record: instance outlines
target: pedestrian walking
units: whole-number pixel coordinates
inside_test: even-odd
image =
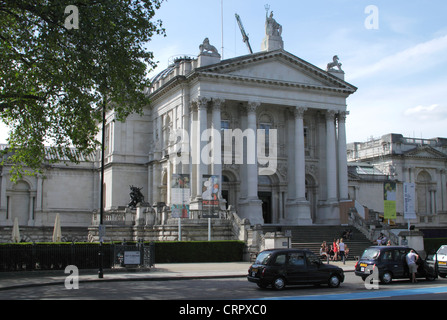
[[[339,254],[338,256],[339,249],[338,247],[339,241],[339,239],[334,239],[333,244],[333,253],[334,251],[333,261],[338,261]]]
[[[345,263],[345,242],[344,244],[343,239],[342,237],[339,241],[338,248],[339,246],[339,253],[340,257],[343,262],[344,265]]]

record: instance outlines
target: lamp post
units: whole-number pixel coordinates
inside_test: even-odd
[[[99,263],[98,278],[103,278],[104,274],[103,273],[103,250],[102,246],[104,230],[103,221],[104,194],[104,164],[105,144],[104,146],[105,138],[105,112],[106,106],[105,97],[104,97],[102,109],[102,132],[101,155],[101,174],[100,197],[100,222],[98,230],[99,236]]]

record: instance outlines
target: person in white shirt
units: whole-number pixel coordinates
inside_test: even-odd
[[[409,253],[408,253],[406,257],[406,261],[408,265],[409,269],[409,273],[411,274],[411,282],[413,283],[417,282],[416,279],[415,275],[417,271],[417,265],[416,263],[419,257],[412,248]]]
[[[341,238],[339,244],[338,243],[340,256],[344,264],[345,264],[345,245],[343,241],[343,238]]]

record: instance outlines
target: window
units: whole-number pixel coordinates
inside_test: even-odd
[[[391,250],[389,251],[387,251],[383,253],[382,260],[385,261],[393,261],[393,251]]]
[[[267,157],[269,154],[269,132],[271,128],[272,127],[270,123],[260,123],[259,125],[259,129],[261,129],[265,130],[265,138],[264,145],[265,151],[264,153]]]
[[[286,259],[286,254],[278,254],[273,264],[275,266],[281,266],[285,265]]]
[[[226,129],[230,129],[230,121],[228,120],[221,120],[221,131],[222,131]]]
[[[271,252],[267,251],[264,251],[259,254],[256,259],[255,264],[259,264],[264,265],[268,263],[266,262],[270,259],[271,255]]]
[[[225,141],[224,140],[225,134],[225,130],[231,129],[230,128],[230,121],[228,120],[221,120],[221,150],[224,151],[224,145]],[[232,150],[234,150],[233,146],[232,144]]]
[[[290,253],[289,256],[289,265],[294,266],[304,266],[305,264],[304,259],[304,254],[302,253]]]

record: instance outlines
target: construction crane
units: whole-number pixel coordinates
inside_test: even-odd
[[[241,20],[239,15],[236,12],[235,16],[237,21],[242,35],[243,41],[247,46],[249,50],[250,54],[254,53],[253,52],[252,49],[250,45],[248,36],[245,31]]]

